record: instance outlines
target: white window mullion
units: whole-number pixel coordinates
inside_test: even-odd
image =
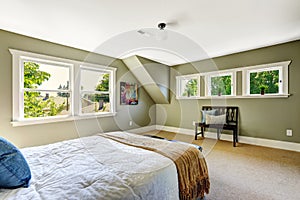
[[[288,72],[288,67],[290,62],[286,63],[283,65],[282,76],[281,74],[282,78],[282,94],[287,94],[289,93],[288,89],[289,85],[288,77],[289,79]]]
[[[237,92],[236,76],[236,71],[234,71],[231,75],[231,85],[232,83],[231,87],[232,95],[235,96],[236,96]]]
[[[205,96],[211,96],[211,76],[210,75],[206,75],[205,77],[205,81],[206,85],[205,83],[206,87],[204,88],[206,88],[205,92]]]
[[[111,112],[114,113],[116,112],[117,99],[115,95],[117,93],[116,86],[116,69],[114,69],[114,70],[110,72],[110,74],[109,79],[110,77],[109,84],[109,95],[111,99],[110,98],[110,102],[112,102],[112,104],[110,106]]]
[[[21,66],[18,71],[19,72],[18,77],[19,80],[18,85],[18,91],[21,91],[19,92],[18,93],[18,97],[19,95],[18,102],[18,111],[17,118],[15,119],[22,120],[24,119],[24,63],[22,59],[19,59],[19,66]]]
[[[75,116],[79,116],[81,108],[81,90],[80,85],[81,81],[80,70],[80,66],[79,64],[75,64],[74,66],[74,70],[72,79],[74,83],[72,87],[73,87],[73,92],[74,90],[73,97],[73,105],[74,103],[73,114]]]
[[[109,94],[112,92],[108,91],[93,91],[83,90],[82,89],[81,94]]]
[[[279,88],[279,92],[278,90],[279,94],[283,94],[284,93],[284,89],[283,85],[284,87],[283,70],[281,66],[281,69],[279,71],[279,84],[278,82]]]
[[[73,116],[74,116],[74,108],[76,107],[74,103],[74,92],[75,94],[74,87],[74,82],[75,84],[74,79],[74,63],[73,65],[69,67],[70,72],[69,73],[69,83],[70,97],[69,95],[70,100],[69,98],[70,104],[70,108],[68,109],[72,109],[70,111],[70,115]]]
[[[197,97],[200,97],[200,83],[201,79],[200,78],[200,74],[197,78],[197,89],[198,87],[197,93]]]
[[[19,100],[20,98],[19,103],[18,118],[16,119],[20,120],[24,120],[24,91],[22,91],[18,94],[20,95],[19,98]]]
[[[242,73],[242,92],[243,96],[245,96],[249,94],[250,94],[250,87],[248,87],[248,83],[250,82],[250,78],[249,73],[247,70],[243,70]]]

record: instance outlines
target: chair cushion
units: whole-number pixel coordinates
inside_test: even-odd
[[[28,164],[25,159],[21,152],[12,144],[6,140],[4,138],[0,137],[0,175],[1,173],[0,180],[0,188],[12,189],[14,188],[23,187],[27,187],[29,186],[29,182],[31,178],[31,173]]]
[[[202,115],[201,122],[202,123],[206,123],[206,115],[216,115],[217,111],[216,109],[211,109],[213,110],[201,110]]]
[[[226,116],[225,114],[223,115],[214,116],[210,115],[206,115],[206,124],[225,124],[226,122]]]

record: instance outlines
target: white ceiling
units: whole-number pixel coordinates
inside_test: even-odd
[[[293,40],[300,39],[300,0],[167,0],[74,0],[53,0],[49,1],[33,0],[0,0],[0,29],[6,30],[57,43],[118,58],[122,58],[134,54],[153,59],[166,64],[172,65],[219,56]],[[162,21],[174,23],[167,26],[166,32],[158,30],[157,24]],[[138,30],[143,30],[147,34],[138,34]]]

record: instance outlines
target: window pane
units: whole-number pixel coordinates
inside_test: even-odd
[[[106,112],[110,112],[110,105],[109,98],[109,94],[98,94],[94,93],[92,94],[82,94],[81,99],[81,113],[91,113]]]
[[[181,96],[185,96],[188,97],[193,96],[197,96],[198,94],[198,79],[186,79],[188,80],[184,79],[186,80],[181,80]]]
[[[61,85],[61,87],[65,86],[64,90],[65,89],[69,89],[69,76],[70,70],[68,67],[64,67],[34,62],[24,62],[24,88],[33,88],[47,90],[55,90],[59,88]]]
[[[24,91],[24,118],[28,118],[43,117],[53,116],[70,115],[70,93],[60,93],[60,94],[53,92],[49,93],[41,92],[35,91],[37,92],[31,92],[26,91],[25,93]]]
[[[250,73],[250,94],[261,94],[261,90],[265,90],[263,92],[267,94],[270,94],[279,93],[279,70],[269,70],[271,71],[254,72]]]
[[[211,77],[211,95],[231,95],[232,93],[231,88],[232,90],[231,80],[231,76],[229,75],[225,76],[221,76]]]
[[[81,90],[88,91],[109,91],[109,74],[107,73],[91,70],[88,70],[82,69],[81,72]]]

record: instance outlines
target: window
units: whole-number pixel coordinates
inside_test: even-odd
[[[115,114],[115,97],[114,93],[115,83],[115,68],[86,63],[82,63],[77,61],[37,54],[33,53],[10,49],[10,51],[13,56],[13,126],[60,121],[71,120],[79,118],[85,118],[89,115],[96,116],[110,116]]]
[[[231,95],[235,95],[235,73],[233,72],[230,72],[226,73],[217,73],[207,74],[206,77],[206,86],[207,84],[206,96],[221,96],[225,95],[227,96]]]
[[[275,94],[282,93],[279,90],[280,85],[282,82],[282,76],[281,69],[279,68],[270,68],[268,69],[263,69],[259,70],[249,71],[249,75],[248,75],[250,80],[249,84],[250,94],[260,94],[263,90],[263,93],[268,94]]]
[[[20,91],[21,93],[21,100],[24,100],[20,104],[20,118],[37,118],[57,116],[67,116],[71,114],[70,110],[71,105],[70,100],[71,95],[70,84],[70,74],[72,69],[72,65],[64,64],[53,63],[45,61],[43,62],[38,60],[36,61],[33,59],[25,59],[21,58],[21,69],[22,73],[20,78],[23,79]]]
[[[182,98],[188,98],[199,97],[200,95],[200,76],[196,76],[195,75],[191,76],[178,76],[177,79],[177,97]]]
[[[110,111],[114,109],[111,107],[112,103],[111,100],[113,99],[112,86],[111,81],[112,83],[112,71],[108,70],[103,70],[94,68],[90,68],[82,66],[80,70],[81,82],[80,88],[81,104],[80,114],[102,113],[106,112],[107,113],[112,112]]]
[[[288,66],[290,61],[284,62],[262,65],[249,67],[244,70],[244,95],[286,95],[288,94]]]
[[[286,98],[289,96],[288,91],[288,67],[291,61],[284,61],[281,62],[238,68],[216,71],[195,74],[180,76],[176,76],[176,98],[181,99],[208,99],[213,97],[224,96],[227,98]],[[205,88],[205,94],[200,93],[200,80],[205,78],[205,82],[203,88]],[[237,79],[237,71],[242,73],[238,73],[238,82]]]

